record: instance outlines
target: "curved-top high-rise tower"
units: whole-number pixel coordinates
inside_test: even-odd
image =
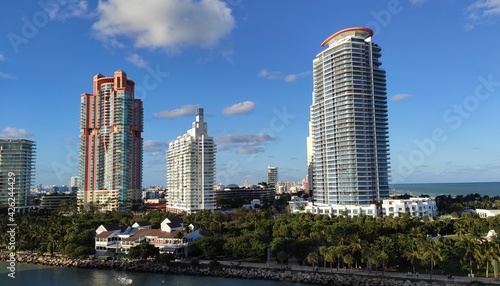
[[[86,209],[91,203],[100,210],[127,210],[131,208],[133,202],[139,200],[142,180],[142,150],[143,112],[142,101],[135,98],[135,83],[121,70],[117,70],[112,78],[97,74],[93,80],[93,94],[81,94],[80,127],[80,147],[78,203]]]
[[[376,204],[389,195],[388,176],[389,156],[386,81],[385,71],[380,68],[381,48],[372,42],[373,31],[362,27],[354,27],[341,30],[328,37],[321,45],[327,48],[317,55],[313,62],[313,76],[314,86],[312,96],[310,134],[308,153],[312,152],[309,163],[312,170],[313,198],[316,204],[333,205],[353,205],[360,206]]]

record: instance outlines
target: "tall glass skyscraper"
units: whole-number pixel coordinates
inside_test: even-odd
[[[268,166],[267,169],[267,186],[270,188],[276,188],[276,184],[278,180],[278,167],[272,166]]]
[[[23,139],[0,139],[0,208],[14,207],[16,212],[24,212],[28,206],[28,197],[35,173],[35,167],[36,145],[34,141]]]
[[[130,209],[134,201],[140,199],[140,194],[142,179],[142,147],[143,115],[142,100],[134,98],[134,91],[135,83],[121,70],[117,70],[112,78],[97,74],[93,79],[93,94],[82,94],[81,98],[80,121],[80,145],[78,199],[78,203],[86,209],[91,203],[101,210],[126,210]]]
[[[313,60],[313,89],[311,111],[310,137],[308,139],[308,159],[313,174],[309,176],[312,181],[313,197],[316,204],[333,205],[354,205],[359,206],[375,204],[388,197],[389,158],[386,80],[385,72],[380,66],[381,48],[372,42],[373,31],[367,28],[355,27],[338,31],[326,39],[322,44],[326,48]]]
[[[203,108],[196,109],[196,119],[191,128],[184,135],[180,136],[174,141],[169,144],[169,148],[166,153],[167,165],[167,210],[174,211],[192,213],[202,210],[215,210],[215,193],[214,189],[215,177],[216,147],[213,138],[208,135],[208,131],[207,124],[204,120],[204,115]]]

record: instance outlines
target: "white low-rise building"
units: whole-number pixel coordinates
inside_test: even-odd
[[[479,217],[483,218],[492,217],[500,214],[500,210],[496,210],[482,209],[476,209],[475,212]]]
[[[295,213],[306,212],[316,214],[322,214],[332,216],[341,216],[354,217],[362,214],[373,217],[378,217],[377,208],[375,204],[367,205],[331,205],[314,203],[305,201],[299,199],[294,201],[289,202],[290,209],[291,213]]]
[[[381,207],[383,216],[389,216],[400,217],[405,213],[409,213],[413,217],[422,217],[427,216],[431,217],[436,216],[438,212],[435,200],[428,198],[414,198],[413,197],[406,199],[388,199],[384,200]]]
[[[189,233],[185,231],[183,221],[177,217],[168,217],[161,224],[161,229],[152,229],[150,223],[145,221],[133,223],[132,227],[128,226],[121,227],[116,224],[103,224],[96,229],[95,246],[96,254],[100,255],[112,253],[128,253],[129,249],[140,244],[141,242],[146,241],[155,246],[163,253],[172,253],[178,255],[186,254],[186,248],[198,238],[209,234],[208,232],[194,228],[194,224],[190,224]]]
[[[371,217],[388,216],[401,217],[404,213],[408,213],[413,217],[419,217],[428,216],[432,217],[437,215],[437,209],[435,201],[429,198],[390,199],[383,200],[379,211],[376,204],[364,205],[332,205],[313,203],[298,197],[292,197],[292,201],[288,201],[291,213],[295,213],[306,212],[316,214],[325,214],[331,216],[341,216],[354,217],[363,214]]]

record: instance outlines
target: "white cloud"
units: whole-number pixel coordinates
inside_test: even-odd
[[[39,2],[43,9],[49,16],[53,20],[65,20],[69,18],[80,17],[89,17],[88,2],[84,0],[58,0],[56,1],[39,1]]]
[[[220,142],[227,143],[244,143],[253,144],[271,141],[275,140],[274,139],[274,138],[265,133],[261,133],[259,134],[237,135],[225,135],[216,137],[215,140]]]
[[[218,152],[220,151],[224,151],[229,150],[233,147],[229,145],[217,145],[216,148]]]
[[[267,134],[262,133],[260,134],[231,135],[219,136],[214,139],[218,142],[217,146],[217,150],[220,151],[234,149],[237,154],[253,154],[266,151],[262,145],[268,142],[274,141],[275,139]]]
[[[397,94],[395,95],[394,95],[390,98],[394,101],[400,101],[408,99],[412,97],[411,95],[407,94]]]
[[[28,132],[24,129],[19,129],[11,127],[6,127],[0,134],[0,138],[28,138],[34,135]]]
[[[236,150],[237,155],[238,154],[254,154],[256,153],[265,152],[265,150],[263,147],[257,146],[251,146],[245,145],[240,147]]]
[[[410,4],[413,5],[420,5],[427,1],[428,0],[410,0]]]
[[[199,46],[207,48],[215,45],[234,28],[235,24],[231,9],[222,0],[183,0],[169,1],[147,0],[110,0],[106,1],[100,1],[97,8],[98,19],[91,28],[96,32],[97,37],[104,42],[114,41],[120,43],[119,38],[125,37],[131,39],[136,47],[161,48],[174,51],[181,46]]]
[[[158,113],[155,113],[154,116],[156,118],[170,118],[188,116],[193,116],[196,114],[196,110],[199,106],[191,104],[189,104],[181,107],[177,109],[171,110],[165,110]]]
[[[273,80],[282,79],[287,82],[292,82],[296,80],[297,78],[305,76],[311,73],[308,71],[300,73],[294,74],[288,74],[284,76],[283,77],[282,72],[278,71],[269,71],[266,69],[262,69],[258,74],[259,77],[268,78],[266,79]]]
[[[16,77],[10,74],[5,73],[1,72],[0,73],[0,78],[9,79],[16,79]]]
[[[143,151],[146,152],[150,153],[155,156],[164,156],[167,148],[168,147],[168,143],[164,142],[160,142],[151,140],[145,140],[143,143]]]
[[[471,13],[470,16],[474,17],[476,16],[478,17],[490,15],[500,15],[500,0],[477,0],[472,4],[467,7],[467,11]]]
[[[127,57],[127,61],[128,61],[138,67],[141,68],[145,67],[147,64],[147,62],[139,55],[135,53],[134,53]]]
[[[240,114],[244,114],[248,113],[255,108],[255,103],[251,101],[246,101],[244,102],[235,104],[229,107],[224,108],[221,112],[227,115]]]
[[[500,16],[500,0],[477,0],[466,8],[467,18],[469,22],[464,25],[465,30],[471,30],[477,25],[493,16]]]
[[[282,77],[280,71],[269,71],[266,69],[262,69],[257,76],[262,77],[272,80],[278,79]]]
[[[5,57],[1,52],[0,54],[0,62],[1,62],[5,61]]]
[[[287,82],[292,82],[296,80],[297,78],[305,76],[310,74],[310,72],[301,72],[303,73],[293,74],[289,74],[284,77],[284,80]]]

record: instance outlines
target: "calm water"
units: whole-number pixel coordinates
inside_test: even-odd
[[[202,277],[175,275],[144,273],[134,273],[109,270],[97,270],[70,268],[55,267],[23,264],[17,264],[16,268],[16,279],[8,278],[7,262],[0,262],[0,285],[27,286],[35,285],[46,286],[64,286],[68,285],[75,286],[128,285],[155,286],[159,285],[178,286],[202,286],[206,285],[221,286],[251,286],[255,285],[264,286],[306,286],[306,284],[291,283],[270,281],[209,277]],[[126,284],[126,279],[131,279],[131,284]]]
[[[484,183],[436,183],[414,184],[396,184],[390,185],[390,193],[411,193],[415,195],[426,194],[432,197],[440,195],[449,195],[453,196],[460,195],[466,195],[472,193],[477,193],[483,196],[487,195],[491,197],[496,196],[500,196],[500,182],[486,182]]]

